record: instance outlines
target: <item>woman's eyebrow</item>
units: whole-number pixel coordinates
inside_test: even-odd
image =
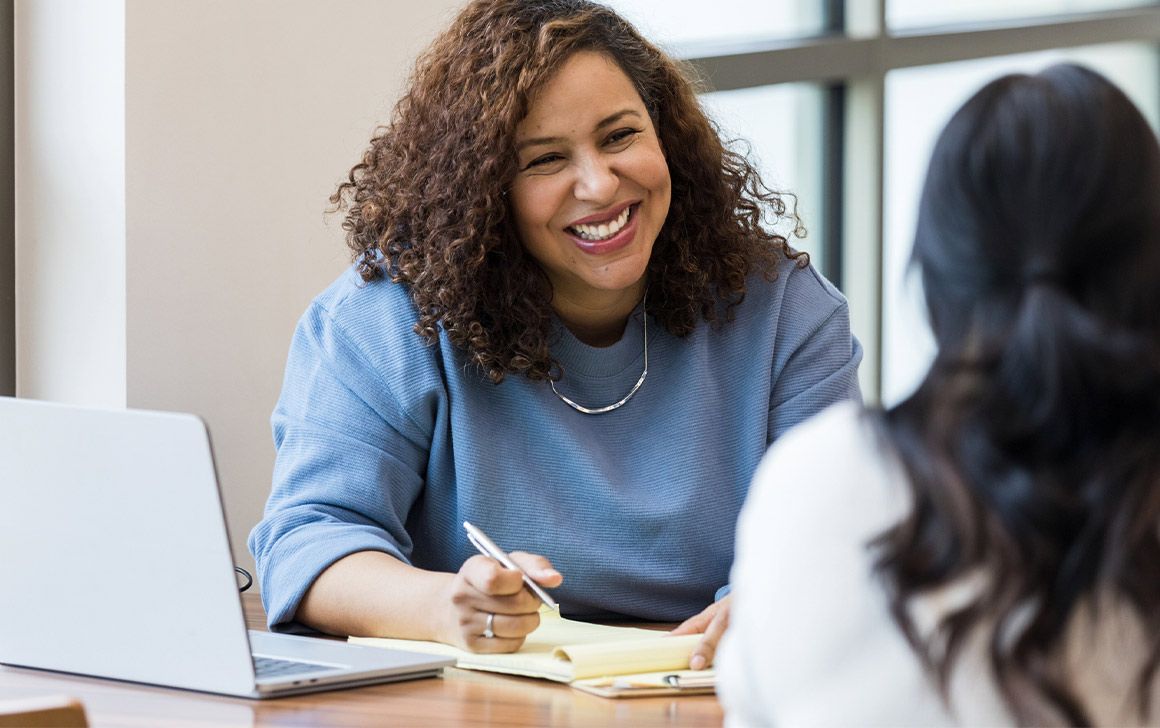
[[[548,136],[525,139],[517,142],[516,148],[517,152],[521,151],[530,146],[549,145],[565,142],[566,138],[558,136]],[[642,117],[641,112],[635,109],[628,108],[616,112],[606,117],[596,124],[595,129],[598,131],[619,121],[627,116]]]
[[[566,140],[562,137],[555,136],[553,137],[539,137],[522,140],[517,143],[517,152],[531,146],[558,144]]]
[[[596,129],[599,130],[616,123],[626,116],[635,116],[640,118],[641,114],[637,109],[628,108],[614,113],[603,119],[596,125]]]

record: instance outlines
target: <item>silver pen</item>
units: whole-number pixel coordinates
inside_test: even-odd
[[[506,568],[520,571],[523,576],[523,581],[532,592],[548,607],[558,611],[560,607],[551,596],[538,584],[531,577],[524,569],[517,564],[484,533],[479,529],[468,522],[464,520],[463,525],[467,533],[468,539],[477,549],[480,553],[497,561]]]

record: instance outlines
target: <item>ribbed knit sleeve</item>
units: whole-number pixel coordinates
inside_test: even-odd
[[[272,491],[263,521],[253,530],[248,543],[256,560],[263,600],[272,629],[298,630],[292,619],[305,592],[322,571],[341,558],[359,551],[381,551],[407,562],[413,545],[404,525],[405,517],[423,488],[430,434],[429,427],[413,418],[424,406],[404,408],[380,374],[386,367],[367,361],[367,354],[354,345],[323,304],[317,301],[300,320],[292,342],[281,396],[271,420],[277,452]],[[415,351],[378,352],[388,358],[424,357],[420,347]]]
[[[856,372],[862,357],[862,346],[851,334],[848,304],[838,291],[811,267],[788,276],[781,303],[782,317],[775,340],[770,403],[768,440],[771,444],[791,428],[836,403],[850,399],[862,401]]]

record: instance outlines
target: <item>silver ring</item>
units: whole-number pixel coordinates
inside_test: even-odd
[[[494,613],[489,613],[488,612],[484,631],[482,635],[485,638],[490,639],[495,637],[495,634],[493,630],[493,626],[495,615]]]

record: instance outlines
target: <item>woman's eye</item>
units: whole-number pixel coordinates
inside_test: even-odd
[[[524,167],[525,170],[532,170],[549,166],[563,159],[559,154],[548,154],[535,158]]]
[[[623,144],[634,139],[637,135],[641,133],[641,129],[627,128],[623,128],[613,132],[606,138],[606,143],[612,145]]]

